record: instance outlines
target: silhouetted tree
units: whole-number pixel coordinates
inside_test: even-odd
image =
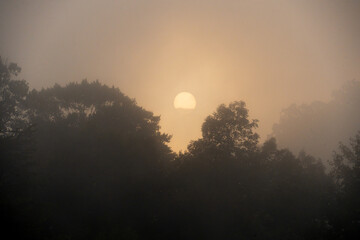
[[[51,235],[75,238],[96,238],[93,236],[107,236],[111,233],[117,235],[112,237],[121,238],[122,234],[149,234],[155,229],[150,226],[155,224],[156,214],[158,210],[163,189],[166,182],[166,166],[171,160],[173,155],[167,143],[170,139],[169,135],[160,132],[159,122],[160,118],[136,105],[135,101],[122,94],[118,89],[108,87],[97,82],[89,83],[85,80],[80,83],[72,83],[64,87],[57,86],[39,91],[33,90],[29,95],[29,102],[31,121],[37,125],[36,139],[37,147],[34,157],[39,164],[39,173],[43,178],[43,189],[39,193],[38,199],[43,203]]]
[[[180,209],[172,223],[176,230],[181,227],[185,230],[179,233],[179,239],[195,237],[210,239],[242,239],[320,239],[325,236],[328,229],[326,218],[327,205],[332,188],[332,181],[325,173],[322,163],[303,153],[297,158],[290,151],[277,149],[275,139],[269,139],[260,149],[257,145],[258,135],[253,131],[257,126],[257,120],[248,121],[248,112],[243,102],[234,102],[228,106],[222,105],[218,108],[217,112],[207,118],[202,126],[203,138],[193,142],[188,146],[188,151],[178,157],[177,162],[177,169],[174,174],[174,209]]]
[[[190,143],[186,152],[175,155],[168,146],[170,136],[161,132],[158,117],[140,107],[116,88],[92,82],[71,83],[64,87],[57,85],[47,89],[28,91],[26,82],[13,79],[20,70],[16,65],[1,63],[1,122],[0,147],[0,197],[1,219],[5,223],[6,233],[20,239],[232,239],[354,239],[359,237],[359,173],[360,133],[351,142],[350,146],[340,145],[340,153],[334,154],[332,174],[326,174],[323,164],[317,159],[303,152],[296,156],[287,149],[278,149],[275,137],[270,139],[260,146],[258,142],[259,136],[255,131],[259,121],[249,119],[248,111],[242,101],[219,106],[215,112],[206,118],[202,126],[202,138]],[[344,100],[357,102],[356,96],[343,93]]]
[[[220,105],[215,113],[207,117],[202,126],[202,132],[203,138],[196,141],[191,142],[188,147],[189,151],[189,154],[197,154],[206,149],[210,151],[215,151],[220,154],[230,154],[234,156],[255,151],[259,136],[256,132],[255,134],[253,129],[257,128],[257,120],[248,121],[248,111],[245,106],[245,102],[239,101],[228,104],[230,106]]]
[[[336,181],[338,187],[336,197],[337,202],[336,209],[334,209],[331,221],[333,227],[332,231],[334,239],[358,239],[360,236],[360,133],[359,131],[355,137],[350,139],[350,146],[340,143],[339,152],[335,152],[331,162],[332,168],[332,175]]]
[[[14,238],[22,238],[31,232],[32,225],[30,220],[32,212],[29,209],[31,205],[30,189],[29,181],[30,175],[29,171],[31,166],[30,157],[32,150],[32,145],[31,143],[33,130],[28,122],[27,110],[24,105],[28,92],[28,84],[23,80],[15,80],[21,69],[14,63],[7,64],[0,56],[0,212],[0,217],[2,224],[2,232],[3,236],[10,235]]]
[[[26,114],[26,110],[23,105],[27,95],[28,91],[28,87],[27,83],[23,80],[15,80],[14,78],[20,73],[21,69],[18,65],[14,63],[6,64],[0,56],[0,113],[1,111],[0,120],[0,137],[13,136],[17,134],[26,127],[27,121]]]

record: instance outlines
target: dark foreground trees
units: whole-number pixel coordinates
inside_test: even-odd
[[[337,184],[337,190],[336,195],[337,201],[337,205],[330,219],[330,223],[335,227],[332,229],[337,239],[356,239],[360,238],[360,132],[358,132],[356,136],[350,140],[350,145],[340,144],[339,148],[339,152],[335,152],[332,162],[333,167],[331,173]]]
[[[14,238],[26,235],[28,233],[33,232],[34,226],[31,221],[32,207],[30,176],[31,157],[32,147],[32,127],[29,123],[27,116],[27,108],[24,106],[28,92],[28,84],[23,80],[16,80],[17,76],[21,69],[14,63],[8,63],[0,57],[0,213],[1,227],[3,235],[7,233],[11,234]]]
[[[165,172],[166,166],[171,161],[172,153],[166,144],[171,137],[159,132],[159,117],[137,106],[135,102],[122,94],[119,90],[102,85],[98,82],[90,83],[83,81],[79,84],[70,84],[65,87],[56,86],[49,89],[38,91],[32,91],[29,95],[29,104],[31,115],[31,121],[35,123],[37,128],[35,135],[37,147],[33,155],[38,163],[38,171],[42,182],[37,197],[42,202],[48,237],[54,237],[82,239],[108,239],[112,238],[121,239],[128,234],[136,236],[140,233],[151,236],[154,215],[158,211],[163,189],[167,181]]]
[[[97,82],[90,83],[86,81],[28,92],[26,82],[14,80],[15,76],[10,74],[15,65],[2,64],[2,96],[11,96],[11,102],[1,97],[2,119],[6,119],[0,138],[1,174],[0,178],[1,206],[2,234],[19,239],[354,239],[358,238],[359,220],[359,134],[352,142],[351,148],[341,145],[341,152],[335,155],[331,174],[326,174],[322,163],[305,153],[294,156],[289,150],[277,148],[275,139],[270,139],[260,146],[256,132],[257,120],[249,120],[248,111],[244,102],[234,102],[228,105],[222,105],[206,119],[202,127],[203,137],[190,143],[186,152],[175,155],[167,145],[170,136],[160,132],[159,118],[140,107],[117,89],[108,87]]]
[[[187,239],[196,234],[197,238],[206,239],[321,239],[327,230],[326,213],[332,185],[331,179],[325,174],[322,164],[306,154],[295,157],[290,151],[277,149],[275,140],[271,139],[264,144],[262,148],[257,148],[257,136],[254,132],[256,121],[248,121],[247,116],[247,110],[243,102],[235,102],[227,106],[221,105],[217,111],[206,119],[203,125],[203,138],[193,142],[189,146],[189,151],[177,158],[178,167],[174,174],[177,178],[174,199],[177,209],[181,209],[175,219],[177,223],[176,228],[182,226],[187,230],[178,234],[186,234],[178,239]],[[214,143],[213,139],[220,139]]]

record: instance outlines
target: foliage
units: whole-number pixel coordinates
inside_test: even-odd
[[[243,101],[238,101],[236,102],[230,103],[228,107],[224,105],[220,105],[215,113],[207,117],[202,126],[202,132],[203,138],[192,142],[189,146],[189,154],[195,155],[203,151],[214,151],[220,154],[230,154],[234,156],[239,154],[250,153],[256,150],[259,137],[257,133],[254,133],[254,129],[259,125],[257,120],[248,121],[248,112]]]
[[[185,153],[174,154],[168,146],[170,135],[160,132],[159,117],[142,108],[116,88],[84,80],[80,83],[76,83],[28,92],[26,82],[11,79],[20,71],[15,65],[2,64],[2,90],[5,97],[1,98],[2,133],[0,140],[0,191],[1,220],[6,223],[3,233],[21,239],[230,239],[357,239],[359,226],[359,178],[360,132],[351,142],[350,147],[340,144],[340,152],[334,155],[331,173],[327,175],[323,163],[302,151],[297,157],[290,150],[278,148],[275,137],[259,145],[259,137],[256,133],[257,120],[249,120],[248,111],[242,101],[219,106],[215,112],[206,118],[202,127],[202,138],[190,143]]]
[[[31,175],[29,172],[31,165],[30,157],[32,150],[32,138],[33,128],[29,124],[27,110],[24,105],[28,91],[28,84],[23,80],[15,80],[14,78],[19,74],[21,69],[14,63],[7,64],[0,56],[0,210],[0,220],[2,220],[3,234],[11,234],[14,238],[19,237],[21,238],[31,231],[32,225],[30,220],[31,210],[27,211],[31,205],[31,200],[28,194],[31,188],[29,181]],[[23,230],[21,232],[17,231],[17,227]]]
[[[339,152],[335,152],[331,163],[333,167],[331,173],[336,181],[338,188],[336,196],[337,200],[337,206],[333,213],[331,220],[332,225],[334,226],[333,233],[338,239],[356,239],[360,237],[360,223],[359,219],[360,213],[360,133],[359,131],[355,137],[350,139],[350,146],[347,146],[341,143],[339,147]]]
[[[0,137],[13,136],[26,127],[26,113],[23,105],[28,91],[28,87],[27,83],[23,80],[14,80],[13,78],[17,76],[20,72],[21,68],[14,63],[6,64],[0,56],[0,119]]]
[[[39,91],[33,90],[29,95],[29,104],[31,120],[38,127],[35,136],[37,145],[33,157],[38,163],[38,173],[43,178],[42,190],[38,192],[37,198],[43,203],[43,214],[47,216],[48,231],[50,235],[86,238],[105,232],[114,232],[113,228],[120,224],[120,228],[144,231],[142,226],[130,225],[134,222],[144,221],[148,223],[152,221],[151,213],[156,210],[166,176],[166,165],[171,159],[173,155],[167,144],[170,139],[169,135],[160,133],[159,122],[160,118],[136,105],[135,101],[127,97],[115,88],[110,88],[97,82],[89,83],[85,80],[80,83],[73,83],[63,87],[56,85],[52,88]]]

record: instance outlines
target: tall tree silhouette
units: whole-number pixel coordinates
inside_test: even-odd
[[[332,175],[336,181],[338,187],[336,196],[337,204],[337,208],[333,210],[333,215],[331,219],[331,224],[335,227],[332,229],[335,239],[356,239],[360,237],[360,224],[359,220],[360,212],[360,132],[358,132],[354,138],[351,138],[349,146],[342,143],[340,143],[338,152],[334,152],[333,158],[331,162],[332,168]]]
[[[220,105],[215,112],[206,118],[202,126],[202,138],[190,143],[186,152],[175,155],[168,146],[170,136],[160,131],[159,117],[137,105],[135,101],[124,95],[119,89],[94,82],[71,83],[65,86],[56,85],[50,88],[28,92],[27,82],[14,79],[20,70],[16,65],[1,63],[1,122],[0,147],[0,198],[1,220],[6,223],[4,232],[20,239],[240,239],[346,239],[358,237],[359,195],[359,157],[360,133],[352,140],[350,146],[340,145],[340,152],[334,155],[332,173],[327,175],[320,161],[302,151],[297,157],[290,150],[278,148],[275,138],[271,138],[262,145],[258,143],[259,137],[255,131],[258,125],[258,120],[249,120],[249,113],[244,102],[238,101],[225,105]],[[343,97],[354,102],[357,98],[343,93]]]
[[[17,134],[26,127],[26,110],[24,107],[24,102],[26,98],[28,91],[28,87],[27,83],[23,80],[13,79],[20,73],[21,69],[18,65],[14,63],[6,64],[0,56],[0,113],[1,111],[0,120],[0,137],[13,136]]]
[[[36,135],[37,149],[33,156],[39,164],[39,174],[43,176],[44,188],[39,194],[39,201],[43,201],[48,219],[48,225],[52,226],[49,234],[65,237],[81,238],[107,235],[112,234],[119,238],[129,232],[145,233],[152,230],[151,226],[161,198],[161,192],[166,182],[165,178],[166,166],[172,158],[172,153],[167,143],[170,139],[169,135],[160,132],[159,122],[160,118],[136,105],[135,101],[122,94],[118,89],[108,87],[97,82],[89,83],[85,80],[80,83],[72,83],[64,87],[57,86],[39,91],[33,90],[29,95],[29,102],[31,121],[37,124],[37,130]]]
[[[237,101],[229,104],[229,106],[221,105],[218,107],[216,112],[206,118],[206,119],[202,126],[202,134],[203,138],[193,142],[188,146],[190,154],[195,154],[199,151],[203,151],[205,149],[212,149],[219,153],[230,154],[236,155],[255,151],[259,136],[253,131],[257,127],[258,120],[248,120],[248,111],[245,106],[245,103],[241,101]]]
[[[269,139],[261,148],[257,146],[258,136],[254,131],[257,126],[257,120],[248,121],[248,112],[243,102],[234,102],[227,106],[221,105],[215,113],[206,118],[202,128],[203,138],[193,142],[189,145],[187,153],[180,154],[176,162],[177,166],[174,176],[174,184],[175,208],[180,210],[173,221],[173,226],[179,227],[180,221],[185,231],[178,233],[179,239],[194,236],[199,238],[216,239],[220,238],[233,239],[307,239],[311,238],[318,239],[325,236],[327,230],[326,217],[326,208],[332,188],[332,181],[325,173],[321,163],[304,153],[297,158],[289,150],[277,148],[275,139]]]
[[[30,158],[32,150],[32,129],[29,123],[27,112],[24,104],[28,93],[28,86],[25,81],[15,79],[21,70],[15,63],[6,64],[0,56],[0,210],[1,208],[0,218],[3,224],[3,235],[11,234],[14,238],[22,238],[27,235],[32,227],[30,219],[32,213],[27,211],[30,207],[31,198],[29,194],[30,189],[29,184],[29,179],[30,175],[29,170],[31,165]],[[17,231],[18,227],[23,231]]]

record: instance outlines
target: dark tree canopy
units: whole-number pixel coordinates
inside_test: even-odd
[[[123,139],[119,143],[130,144],[130,140],[137,139],[143,141],[151,139],[158,143],[158,146],[170,153],[170,149],[166,145],[170,139],[169,135],[161,133],[159,123],[160,118],[152,113],[136,105],[135,101],[127,97],[116,88],[103,85],[98,82],[89,83],[85,80],[80,83],[72,83],[63,88],[56,84],[53,88],[45,89],[39,91],[33,90],[29,95],[28,100],[28,104],[30,111],[30,118],[33,123],[37,123],[39,128],[44,127],[51,127],[53,130],[63,128],[64,131],[82,131],[83,134],[87,131],[92,134],[112,134],[112,136]]]
[[[215,239],[223,238],[228,239],[306,239],[310,236],[321,238],[327,230],[326,217],[327,206],[332,186],[332,180],[325,174],[323,165],[314,158],[304,153],[296,157],[287,149],[278,149],[275,139],[271,139],[264,143],[262,147],[257,146],[258,136],[254,131],[257,126],[257,120],[248,121],[248,112],[243,102],[235,102],[227,106],[221,105],[216,112],[207,118],[203,125],[203,138],[193,142],[188,146],[188,151],[178,157],[176,170],[174,174],[175,207],[182,210],[176,216],[185,223],[185,228],[192,232],[196,233],[198,238]],[[189,234],[178,239],[189,238]],[[182,213],[191,208],[192,212]]]
[[[0,56],[0,123],[0,137],[7,136],[11,135],[11,136],[15,135],[25,128],[27,122],[26,115],[26,111],[23,106],[25,100],[28,92],[28,84],[23,80],[19,80],[13,79],[20,73],[21,69],[17,64],[13,63],[7,64]]]
[[[205,119],[202,128],[202,138],[190,143],[187,152],[176,154],[167,146],[171,136],[160,131],[159,117],[137,105],[135,101],[122,93],[119,89],[94,82],[83,81],[29,92],[26,81],[13,80],[20,70],[15,64],[6,64],[1,61],[1,77],[0,194],[0,218],[4,224],[2,234],[17,239],[59,240],[64,239],[171,239],[276,239],[285,240],[355,239],[359,239],[360,193],[360,132],[348,145],[340,144],[340,153],[335,153],[329,175],[321,162],[303,151],[297,156],[287,149],[278,148],[277,139],[271,138],[259,146],[259,137],[255,131],[258,125],[258,120],[249,120],[248,110],[242,100],[219,106],[216,111]],[[301,122],[305,116],[323,116],[329,105],[317,104],[299,110],[296,106],[289,114],[285,125]],[[354,89],[346,89],[335,97],[345,111],[348,103],[353,106],[359,103],[354,81]],[[277,130],[286,130],[284,125]],[[302,138],[300,133],[294,137]]]
[[[111,88],[96,82],[89,83],[85,80],[80,83],[72,83],[64,87],[57,85],[51,88],[30,92],[28,99],[31,120],[36,126],[36,150],[33,155],[34,159],[39,162],[37,170],[44,180],[43,189],[38,196],[39,200],[46,199],[43,210],[45,215],[50,215],[46,223],[55,226],[48,230],[50,235],[58,235],[64,238],[72,236],[78,238],[88,237],[115,231],[116,236],[120,238],[124,231],[146,231],[141,224],[135,225],[131,222],[141,222],[141,218],[147,219],[151,217],[151,212],[156,211],[158,202],[161,196],[160,191],[164,187],[167,165],[172,158],[173,154],[167,144],[170,139],[169,135],[161,133],[159,123],[160,118],[138,106],[135,101],[122,94],[117,88]],[[80,216],[81,218],[73,217],[73,213]],[[148,216],[142,211],[149,211]],[[121,211],[123,216],[117,215]]]
[[[195,153],[199,151],[204,151],[204,149],[212,149],[221,152],[231,154],[238,154],[255,151],[258,143],[259,135],[253,131],[258,125],[258,120],[248,120],[248,112],[243,101],[231,102],[227,107],[223,104],[218,107],[216,112],[206,118],[206,119],[202,126],[202,132],[203,138],[193,142],[188,147],[190,153]]]
[[[330,162],[333,167],[331,173],[337,184],[337,206],[333,213],[331,220],[331,223],[334,227],[334,231],[337,238],[342,239],[358,239],[360,236],[360,224],[359,220],[360,212],[360,132],[358,132],[356,136],[350,139],[349,145],[339,144],[339,152],[334,152],[333,160]]]
[[[19,80],[15,79],[21,70],[15,63],[6,64],[0,56],[0,220],[2,220],[2,230],[5,237],[8,232],[15,238],[20,235],[30,233],[31,223],[30,216],[33,212],[24,210],[30,205],[30,199],[28,194],[31,190],[31,186],[29,182],[29,168],[31,164],[30,157],[32,150],[32,130],[27,113],[28,111],[24,105],[28,92],[28,84],[23,80]],[[21,233],[17,229],[21,229]]]

